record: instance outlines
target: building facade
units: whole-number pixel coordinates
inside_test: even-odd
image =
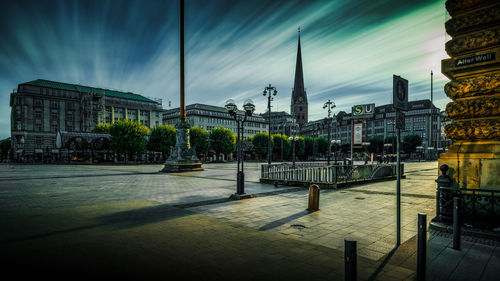
[[[421,100],[409,102],[409,109],[405,114],[405,129],[401,131],[401,138],[407,135],[419,135],[423,141],[422,145],[427,154],[440,149],[441,139],[441,120],[442,116],[439,109],[434,106],[429,100]],[[387,105],[376,106],[372,118],[363,119],[363,142],[367,142],[371,137],[379,137],[384,139],[396,135],[395,120],[396,113],[391,103]],[[331,119],[330,132],[332,140],[337,139],[341,140],[341,144],[350,144],[352,136],[352,128],[353,122],[351,113],[339,112],[335,117]],[[301,129],[301,135],[306,136],[327,138],[328,134],[328,127],[325,123],[325,119],[307,122]]]
[[[203,128],[208,131],[218,127],[223,127],[231,130],[235,134],[237,134],[237,124],[233,117],[227,112],[226,108],[222,107],[196,103],[197,104],[186,105],[186,112],[187,120],[191,126]],[[243,136],[246,137],[252,136],[260,132],[268,132],[268,126],[264,118],[258,115],[248,116],[247,120],[244,124],[244,129]],[[174,108],[174,109],[166,110],[163,115],[163,123],[174,126],[179,119],[180,108]],[[243,115],[243,110],[239,112]]]
[[[275,112],[271,112],[271,134],[281,134],[289,136],[294,135],[299,135],[299,126],[296,122],[295,118],[291,115],[285,111]],[[267,112],[259,115],[264,118],[266,123],[269,124],[269,113]]]
[[[80,137],[84,137],[84,133],[90,133],[97,123],[109,123],[127,118],[131,120],[136,120],[149,127],[160,124],[162,120],[162,110],[161,100],[153,100],[137,94],[79,85],[38,79],[18,85],[17,90],[12,93],[10,98],[11,114],[11,132],[13,156],[14,160],[26,161],[59,158],[61,150],[56,146],[56,137],[58,132],[73,132],[80,133]]]

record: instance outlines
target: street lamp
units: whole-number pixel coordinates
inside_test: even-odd
[[[330,165],[331,147],[331,134],[330,129],[331,119],[331,115],[332,109],[336,107],[335,103],[333,101],[329,100],[323,105],[323,109],[328,109],[328,112],[327,119],[325,119],[325,123],[327,123],[328,133],[328,150],[327,161],[327,165]]]
[[[294,137],[289,137],[289,141],[293,142],[292,143],[292,160],[293,160],[292,164],[292,168],[295,168],[295,144],[299,139],[300,138],[296,136]]]
[[[331,140],[330,143],[330,144],[334,145],[335,151],[334,150],[335,157],[334,155],[335,166],[337,163],[337,146],[340,145],[341,141],[342,140],[336,139],[335,140]],[[330,154],[330,151],[329,152]]]
[[[237,187],[236,194],[232,194],[230,198],[238,200],[250,196],[245,196],[244,187],[244,162],[242,158],[242,150],[240,136],[240,129],[241,131],[241,139],[243,138],[244,128],[244,123],[247,119],[248,116],[252,116],[255,109],[255,106],[252,100],[250,99],[245,100],[243,107],[244,109],[244,113],[239,112],[236,104],[234,100],[230,99],[226,101],[225,107],[230,115],[234,118],[237,124]]]
[[[271,152],[272,154],[271,147],[271,101],[273,100],[272,96],[276,96],[277,95],[277,91],[275,87],[271,86],[271,84],[268,85],[270,86],[265,87],[263,91],[263,96],[268,96],[268,128],[268,164],[271,164]]]

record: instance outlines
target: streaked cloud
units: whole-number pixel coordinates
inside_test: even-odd
[[[444,50],[445,37],[444,24],[446,14],[443,1],[295,1],[218,1],[186,0],[186,91],[188,104],[196,102],[223,105],[226,99],[232,98],[241,103],[250,96],[256,103],[258,112],[265,112],[266,100],[261,94],[263,87],[270,83],[279,89],[273,110],[289,110],[294,75],[297,43],[297,27],[302,26],[301,39],[305,81],[310,104],[310,120],[321,118],[327,113],[321,110],[322,103],[332,98],[337,104],[336,110],[350,111],[351,106],[358,103],[386,104],[391,102],[392,74],[401,75],[410,81],[410,100],[430,98],[430,70],[434,71],[434,95],[437,106],[443,108],[448,101],[442,87],[448,81],[440,72],[440,60],[446,57]],[[0,138],[10,135],[9,94],[20,83],[39,78],[134,92],[163,99],[166,108],[170,99],[174,107],[178,105],[179,77],[178,1],[62,1],[6,1],[0,14],[0,33],[3,43],[0,50]]]

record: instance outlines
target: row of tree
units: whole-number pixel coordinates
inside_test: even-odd
[[[176,132],[173,126],[160,124],[150,129],[136,121],[128,120],[123,120],[108,124],[100,124],[95,126],[93,132],[109,133],[111,137],[110,142],[110,149],[119,154],[127,154],[131,155],[148,150],[162,153],[166,157],[170,153],[170,149],[175,146],[176,138]],[[218,156],[223,155],[229,155],[236,151],[236,137],[231,130],[221,127],[215,128],[208,132],[204,128],[190,127],[190,143],[195,150],[198,157],[206,156],[210,151]],[[324,138],[299,137],[295,145],[295,154],[298,158],[305,159],[311,157],[324,156],[328,155],[328,140]],[[268,143],[268,133],[258,133],[242,142],[244,154],[250,154],[261,159],[267,157]],[[280,159],[282,154],[284,159],[291,159],[292,149],[292,143],[286,135],[274,134],[271,138],[271,146],[273,158]],[[396,148],[395,137],[382,138],[377,137],[369,139],[370,145],[367,149],[372,153],[383,153],[384,143],[393,143],[391,149],[386,153],[394,153]],[[402,146],[405,153],[415,152],[417,146],[421,145],[422,139],[417,135],[405,136]],[[350,144],[345,144],[335,148],[332,145],[332,151],[336,150],[343,153],[350,151]]]

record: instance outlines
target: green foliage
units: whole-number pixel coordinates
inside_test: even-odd
[[[317,139],[310,137],[306,137],[304,138],[305,144],[305,152],[306,156],[313,156],[317,154],[318,152],[318,150]]]
[[[176,142],[176,131],[174,127],[170,125],[159,124],[154,127],[151,131],[151,136],[150,134],[149,140],[147,144],[147,149],[150,151],[162,152],[164,156],[165,155],[169,154],[171,147],[174,147]]]
[[[403,150],[407,153],[412,153],[416,151],[416,147],[422,145],[422,138],[418,135],[408,135],[404,137],[404,139],[402,145]]]
[[[295,146],[295,152],[297,156],[302,157],[305,155],[305,141],[303,137],[299,137],[299,139],[296,143]]]
[[[267,155],[268,143],[268,133],[258,133],[253,136],[252,141],[252,142],[254,146],[255,153],[259,154],[261,158]],[[271,147],[275,146],[274,145],[273,138],[271,138]]]
[[[324,138],[317,138],[316,141],[317,141],[317,145],[318,149],[317,148],[318,153],[325,155],[328,155],[328,139]]]
[[[381,137],[373,137],[368,140],[370,142],[370,146],[368,148],[369,152],[374,153],[378,153],[383,151],[384,146],[384,139]]]
[[[7,139],[0,141],[0,149],[2,153],[2,155],[7,155],[8,152],[11,148],[11,141],[10,139]]]
[[[281,145],[283,145],[283,159],[287,159],[291,151],[291,143],[286,135],[276,134],[275,134],[271,136],[272,138],[272,143],[276,145],[273,146],[273,154],[276,160],[277,159],[281,159]],[[267,147],[267,137],[266,139],[266,149]]]
[[[146,136],[150,134],[150,129],[136,121],[126,119],[124,120],[119,120],[110,125],[109,132],[111,136],[110,142],[110,146],[113,151],[117,153],[127,153],[131,154],[144,151],[146,148]]]
[[[225,154],[225,155],[233,153],[236,149],[236,138],[230,129],[227,129],[222,127],[218,127],[211,130],[209,135],[210,139],[210,147],[215,151],[217,155],[221,154]]]
[[[97,133],[109,133],[110,131],[111,124],[109,123],[100,123],[96,125],[95,126],[92,131],[92,132]]]
[[[208,153],[208,149],[210,145],[210,138],[208,133],[205,129],[198,127],[191,127],[190,130],[190,145],[194,148],[197,155],[199,157]]]

